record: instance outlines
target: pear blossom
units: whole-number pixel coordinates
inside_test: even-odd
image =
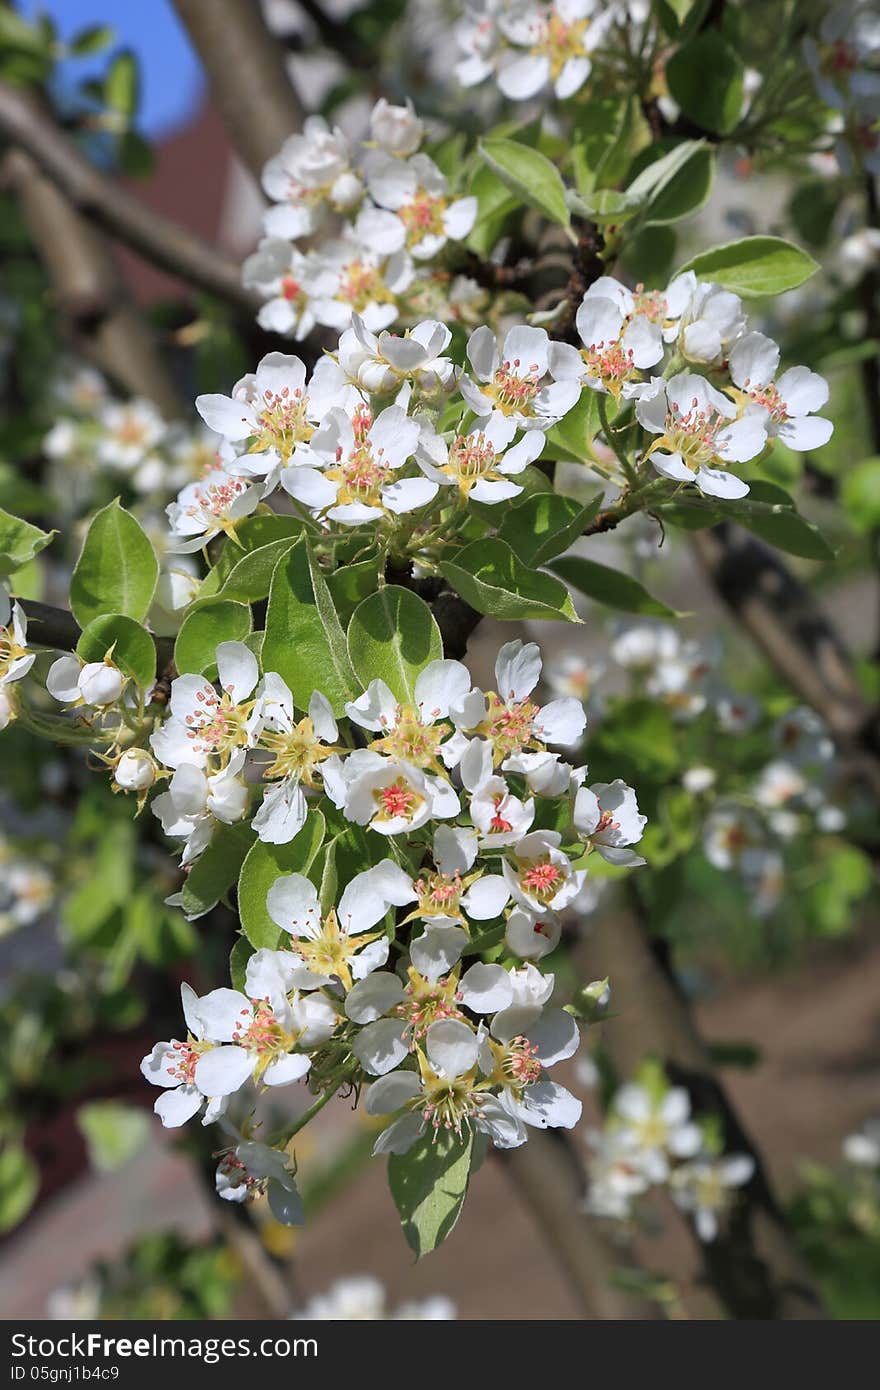
[[[814,415],[828,400],[829,388],[824,378],[805,367],[789,368],[774,382],[779,360],[779,348],[772,340],[757,332],[748,332],[733,345],[729,359],[730,376],[742,399],[766,413],[767,434],[792,449],[806,451],[816,449],[827,443],[833,431],[832,421]]]
[[[263,190],[275,205],[264,215],[264,227],[268,236],[295,239],[316,231],[327,203],[336,211],[347,211],[357,206],[363,195],[363,185],[351,167],[351,148],[339,126],[331,129],[321,116],[311,115],[306,118],[302,132],[290,136],[277,155],[270,159],[263,170],[262,181]]]
[[[101,430],[97,441],[97,457],[101,464],[128,472],[133,471],[158,444],[166,432],[166,425],[156,406],[150,400],[134,399],[126,402],[108,401],[100,411]]]
[[[590,842],[607,862],[620,866],[633,867],[646,862],[629,847],[641,839],[647,817],[639,813],[635,791],[619,779],[609,783],[596,783],[589,787],[580,787],[576,794],[573,812],[573,823],[581,838]]]
[[[746,462],[756,457],[764,448],[767,438],[767,412],[759,408],[738,418],[735,407],[703,377],[685,371],[666,381],[658,379],[641,388],[636,407],[637,421],[651,434],[659,436],[649,447],[648,456],[656,471],[673,480],[692,483],[706,495],[724,498],[742,497],[749,492],[748,484],[718,465]]]
[[[467,355],[476,380],[467,375],[461,377],[460,390],[466,404],[478,418],[481,429],[499,418],[518,429],[547,431],[574,406],[580,395],[580,383],[571,380],[557,381],[553,374],[549,339],[544,329],[525,326],[511,328],[506,335],[500,351],[492,329],[484,325],[474,330],[468,341]]]
[[[346,758],[340,780],[334,789],[328,782],[329,761],[325,766],[324,781],[328,792],[349,820],[388,836],[412,832],[431,819],[450,819],[459,813],[461,801],[445,777],[432,775],[402,759],[382,757],[379,753],[367,750],[356,750]]]
[[[553,0],[552,4],[518,8],[501,19],[502,32],[516,44],[503,53],[498,66],[497,81],[503,94],[513,100],[523,100],[533,97],[550,83],[557,98],[564,100],[574,95],[588,79],[592,70],[592,55],[607,35],[614,18],[613,10],[600,8],[596,0]]]
[[[341,332],[350,326],[355,313],[359,315],[368,330],[376,333],[390,326],[399,316],[398,299],[409,289],[415,275],[412,260],[404,248],[406,229],[394,212],[369,206],[363,209],[354,225],[340,237],[323,245],[320,254],[320,268],[328,272],[327,289],[313,298],[313,311],[317,322]]]
[[[619,285],[616,300],[587,292],[577,311],[576,326],[583,345],[583,351],[565,343],[552,343],[550,353],[551,368],[556,378],[583,381],[592,389],[625,398],[633,394],[633,384],[641,371],[655,365],[661,360],[664,350],[660,323],[636,310],[636,301],[623,285]]]
[[[505,931],[505,942],[511,953],[523,960],[539,959],[555,950],[561,938],[562,924],[557,914],[552,911],[537,912],[517,905],[508,916]]]
[[[253,746],[258,732],[259,715],[251,698],[259,678],[259,664],[250,649],[242,642],[230,641],[217,645],[216,656],[220,694],[205,677],[190,673],[176,677],[172,684],[169,702],[170,716],[151,736],[150,743],[155,756],[166,766],[175,768],[184,762],[203,768],[211,757],[226,759],[237,750]]]
[[[124,674],[113,662],[109,654],[103,661],[83,663],[77,656],[70,654],[57,659],[50,668],[46,680],[46,688],[53,697],[63,703],[88,706],[107,707],[116,703],[122,694],[126,681]]]
[[[304,1208],[285,1154],[258,1141],[242,1140],[222,1156],[216,1172],[215,1185],[218,1196],[227,1201],[242,1202],[259,1195],[265,1191],[270,1211],[275,1219],[284,1225],[301,1225],[304,1221]]]
[[[639,1165],[652,1182],[664,1182],[669,1174],[669,1162],[672,1157],[689,1158],[698,1152],[702,1142],[700,1127],[692,1121],[690,1101],[687,1091],[682,1087],[669,1087],[659,1096],[649,1087],[633,1082],[622,1086],[614,1095],[613,1112],[616,1122],[624,1133],[631,1137],[640,1154]]]
[[[382,920],[391,906],[412,902],[413,891],[410,879],[393,861],[386,859],[378,865],[355,876],[342,892],[338,906],[323,914],[315,887],[301,874],[283,875],[272,884],[267,897],[267,910],[273,921],[293,937],[291,955],[296,958],[292,979],[299,989],[316,989],[331,979],[339,979],[347,991],[353,984],[384,964],[388,955],[389,939],[381,929],[373,930]]]
[[[848,1162],[862,1168],[880,1168],[880,1120],[869,1120],[863,1125],[862,1130],[846,1137],[842,1145],[844,1156]]]
[[[0,688],[22,679],[30,670],[36,658],[35,653],[27,651],[27,616],[18,601],[11,601],[6,593],[0,587]]]
[[[257,509],[261,496],[261,490],[240,478],[232,477],[221,467],[215,467],[202,480],[186,485],[180,492],[177,499],[166,508],[171,531],[167,547],[171,552],[188,553],[202,549],[215,535],[224,534],[234,536],[237,523]]]
[[[589,1184],[584,1208],[594,1215],[623,1221],[630,1219],[633,1200],[645,1194],[651,1188],[651,1180],[642,1163],[642,1152],[632,1132],[627,1130],[591,1130],[585,1135],[591,1152],[588,1162]]]
[[[366,730],[381,736],[373,741],[369,750],[405,760],[415,766],[442,772],[440,759],[444,757],[444,737],[451,732],[451,725],[446,722],[451,710],[467,699],[472,689],[470,673],[462,663],[448,659],[438,659],[427,664],[415,679],[412,706],[401,704],[385,682],[379,678],[372,680],[363,694],[345,705],[345,711],[350,720]]]
[[[505,858],[502,862],[502,870],[513,897],[520,906],[536,914],[548,909],[558,912],[570,903],[581,887],[586,877],[586,871],[573,869],[568,858],[560,848],[561,836],[557,831],[535,830],[523,837],[513,848],[512,860]]]
[[[472,230],[477,212],[477,198],[472,196],[449,199],[447,178],[427,155],[415,154],[405,160],[383,152],[377,152],[366,161],[367,188],[379,207],[394,212],[405,230],[405,244],[410,254],[418,260],[430,259],[441,251],[448,240],[463,241]]]
[[[689,303],[676,322],[676,346],[683,356],[689,360],[710,365],[719,363],[732,345],[745,332],[746,322],[741,299],[736,294],[710,282],[694,281]]]
[[[314,328],[316,322],[311,306],[311,296],[325,294],[334,284],[329,271],[323,271],[316,258],[305,255],[287,241],[269,237],[261,240],[256,251],[245,260],[242,267],[242,282],[245,288],[256,290],[263,302],[257,316],[257,323],[267,331],[292,337],[298,341],[308,336]]]
[[[160,821],[164,833],[170,838],[186,840],[181,863],[186,866],[202,853],[211,839],[216,823],[234,824],[243,819],[249,806],[250,796],[244,777],[245,751],[241,749],[233,754],[223,768],[209,775],[199,766],[186,762],[178,764],[169,782],[167,790],[154,798],[150,809]]]
[[[436,1133],[442,1129],[460,1135],[465,1127],[486,1134],[497,1148],[519,1147],[528,1137],[523,1122],[506,1110],[497,1097],[491,1094],[488,1081],[481,1077],[478,1064],[479,1042],[476,1034],[468,1024],[453,1018],[432,1022],[425,1035],[424,1044],[417,1053],[419,1071],[394,1070],[372,1083],[366,1098],[366,1111],[372,1115],[384,1115],[404,1111],[380,1135],[374,1146],[373,1153],[405,1153],[429,1126]]]
[[[404,106],[390,104],[385,98],[379,98],[370,115],[370,134],[373,141],[385,152],[405,158],[415,153],[421,143],[424,133],[424,124],[415,112],[412,101],[408,98]]]
[[[337,1280],[327,1292],[309,1299],[301,1311],[291,1315],[293,1320],[451,1320],[456,1318],[455,1305],[446,1297],[439,1295],[416,1301],[406,1301],[395,1310],[388,1309],[386,1290],[378,1279],[368,1275],[359,1275]]]
[[[113,776],[116,786],[126,791],[146,792],[155,782],[158,772],[156,762],[144,748],[129,748],[121,754],[114,768]]]
[[[329,703],[322,693],[315,690],[310,698],[308,715],[298,722],[294,721],[293,697],[285,682],[274,672],[266,672],[258,693],[259,732],[257,746],[271,755],[272,761],[260,767],[266,779],[280,779],[265,790],[262,803],[251,823],[264,843],[287,844],[305,824],[307,810],[304,787],[315,788],[319,785],[321,763],[340,751],[337,746],[338,727]]]
[[[451,360],[443,355],[451,340],[451,332],[445,325],[433,319],[420,322],[402,336],[383,331],[377,335],[369,331],[359,314],[352,314],[351,327],[340,336],[337,361],[348,380],[369,393],[386,394],[398,391],[405,382],[410,382],[423,395],[429,397],[448,390],[456,383],[457,369]]]
[[[164,1088],[154,1105],[154,1110],[165,1128],[179,1127],[205,1107],[202,1124],[211,1123],[222,1111],[225,1101],[219,1096],[211,1100],[195,1082],[195,1069],[199,1059],[214,1046],[206,1037],[205,1027],[198,1011],[198,997],[188,983],[181,984],[181,1001],[188,1032],[188,1041],[158,1042],[140,1064],[141,1073],[150,1083]]]
[[[693,1218],[695,1229],[701,1241],[708,1243],[716,1238],[721,1223],[733,1205],[736,1189],[749,1183],[755,1171],[755,1163],[751,1156],[743,1154],[700,1157],[677,1168],[670,1177],[670,1194],[677,1207]]]
[[[528,431],[513,447],[508,447],[514,433],[511,420],[494,413],[481,427],[476,427],[465,434],[456,434],[449,442],[431,429],[423,428],[416,455],[419,466],[429,479],[440,486],[457,487],[464,499],[493,505],[520,495],[523,490],[513,479],[524,471],[542,452],[545,438],[539,430]]]
[[[529,698],[540,678],[542,666],[539,646],[516,639],[500,649],[495,665],[497,691],[485,693],[476,687],[451,713],[457,732],[450,741],[450,754],[460,759],[472,737],[485,738],[491,746],[493,764],[505,768],[507,759],[528,749],[543,752],[545,743],[573,745],[580,739],[586,724],[586,715],[580,702],[570,697],[563,697],[540,707]]]
[[[787,760],[793,762],[820,765],[834,758],[834,744],[824,720],[809,707],[799,706],[789,711],[774,724],[772,732],[773,740]]]
[[[398,478],[397,473],[414,454],[419,436],[419,426],[399,405],[391,405],[374,417],[368,407],[360,405],[351,417],[341,406],[330,410],[309,444],[310,457],[319,467],[286,468],[280,477],[284,489],[314,512],[348,526],[414,510],[432,501],[438,486],[422,476]]]

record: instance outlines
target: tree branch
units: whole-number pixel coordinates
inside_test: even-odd
[[[81,629],[71,612],[30,599],[18,599],[28,621],[28,645],[44,647],[64,651],[74,651],[81,635]],[[160,675],[172,665],[174,641],[172,637],[154,637],[157,653],[157,664]]]
[[[101,237],[76,211],[61,192],[23,151],[11,150],[3,160],[2,175],[15,192],[38,253],[45,266],[51,284],[53,297],[75,347],[127,394],[150,397],[167,418],[177,418],[182,413],[178,394],[146,324],[127,299],[121,276]]]
[[[776,553],[757,539],[726,522],[712,528],[693,532],[691,542],[720,596],[790,687],[822,716],[835,736],[858,749],[873,781],[880,777],[880,715],[866,703],[852,670],[850,658],[813,594],[797,580]]]
[[[258,180],[268,159],[278,152],[286,138],[302,126],[303,112],[287,73],[283,51],[265,24],[258,4],[249,0],[174,0],[175,7],[200,55],[207,74],[213,98],[236,150]]]
[[[259,301],[242,286],[240,264],[217,247],[174,221],[149,208],[93,165],[48,115],[38,107],[26,90],[0,81],[0,129],[12,144],[27,152],[76,209],[156,265],[192,285],[252,312]]]

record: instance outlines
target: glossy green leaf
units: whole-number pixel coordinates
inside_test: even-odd
[[[216,649],[220,643],[228,641],[242,641],[251,633],[252,619],[250,608],[245,604],[224,600],[219,600],[188,613],[175,640],[174,659],[179,673],[211,673],[216,667]]]
[[[232,825],[220,824],[215,827],[210,843],[194,864],[183,885],[182,894],[182,909],[190,917],[200,916],[211,910],[224,896],[236,881],[249,850],[255,842],[253,830],[249,824],[239,823]]]
[[[565,586],[548,574],[527,567],[502,540],[490,538],[474,542],[459,552],[454,559],[440,564],[440,571],[454,589],[477,611],[493,618],[510,621],[540,619],[580,622]]]
[[[27,564],[51,542],[55,532],[47,532],[5,511],[0,508],[0,576],[7,576]]]
[[[473,1137],[471,1133],[458,1137],[453,1131],[441,1129],[435,1134],[430,1127],[404,1155],[390,1155],[388,1167],[389,1184],[407,1242],[418,1258],[437,1248],[448,1236],[456,1225],[466,1196],[472,1157]]]
[[[553,426],[546,433],[542,458],[587,463],[595,461],[591,450],[592,440],[600,428],[597,393],[585,388],[574,407]]]
[[[771,236],[752,236],[718,246],[697,255],[680,267],[678,274],[685,270],[693,270],[699,278],[716,283],[744,297],[757,297],[779,294],[801,285],[819,269],[817,262],[805,251],[782,238]]]
[[[412,702],[416,678],[428,663],[443,656],[442,641],[438,626],[426,603],[410,590],[395,585],[387,585],[363,601],[354,612],[348,629],[348,648],[354,670],[365,688],[372,679],[382,678],[400,702]]]
[[[586,596],[605,605],[625,612],[667,617],[676,617],[675,610],[651,595],[640,582],[622,571],[603,565],[580,556],[567,556],[553,561],[550,568]]]
[[[728,134],[738,124],[742,110],[744,86],[744,67],[737,54],[717,29],[708,29],[692,37],[672,55],[666,64],[666,78],[671,94],[686,115],[704,129],[719,134]]]
[[[71,580],[70,591],[70,608],[83,629],[95,618],[104,614],[122,614],[140,622],[146,617],[154,594],[159,571],[158,562],[151,543],[135,518],[116,499],[96,514],[91,523]]]
[[[571,498],[554,493],[541,493],[536,495],[506,512],[498,533],[499,538],[507,544],[525,564],[535,567],[566,551],[583,532],[598,510],[602,500],[601,492],[586,507]]]
[[[325,822],[320,810],[310,809],[306,823],[293,840],[283,845],[274,845],[255,839],[242,865],[238,889],[238,908],[243,933],[254,948],[267,947],[275,950],[286,936],[269,915],[265,904],[269,889],[280,876],[293,873],[309,874],[318,859],[325,835]]]
[[[554,164],[537,150],[514,140],[496,137],[491,137],[479,142],[479,153],[493,171],[522,201],[537,208],[552,220],[566,228],[570,227],[570,214],[567,202],[565,185]]]
[[[361,692],[350,661],[343,631],[324,577],[303,536],[279,561],[272,577],[266,620],[266,634],[263,647],[263,669],[278,672],[288,685],[299,708],[305,710],[315,688],[324,693],[337,714],[342,713],[345,703]]]

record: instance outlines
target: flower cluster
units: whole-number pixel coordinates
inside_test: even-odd
[[[868,0],[838,0],[828,6],[816,37],[808,34],[803,41],[804,55],[820,98],[836,114],[829,127],[836,136],[835,152],[840,169],[848,175],[858,169],[871,176],[880,174],[880,25],[875,5]]]
[[[17,705],[16,684],[30,671],[36,655],[27,649],[27,618],[19,602],[11,600],[4,588],[0,586],[0,730],[5,729],[16,716]]]
[[[183,841],[185,865],[202,853],[218,824],[250,819],[260,840],[286,845],[304,828],[312,805],[350,834],[367,834],[368,866],[337,890],[318,889],[303,872],[283,874],[270,884],[264,907],[283,944],[251,953],[240,989],[219,988],[200,998],[183,986],[187,1038],[159,1042],[143,1063],[144,1074],[164,1091],[155,1106],[165,1125],[176,1126],[200,1112],[205,1123],[227,1113],[231,1097],[314,1077],[318,1084],[369,1081],[367,1113],[394,1118],[376,1141],[375,1152],[405,1152],[421,1135],[475,1130],[505,1148],[525,1142],[528,1126],[573,1126],[581,1104],[547,1072],[579,1047],[576,1017],[551,1003],[555,980],[534,964],[554,949],[562,935],[560,916],[584,886],[590,852],[626,867],[643,863],[632,848],[644,831],[633,790],[621,782],[587,784],[585,768],[567,763],[558,750],[579,744],[586,721],[580,702],[566,696],[539,707],[533,697],[542,670],[538,646],[513,640],[498,652],[495,690],[475,688],[466,667],[455,660],[432,660],[416,679],[411,702],[400,702],[381,678],[346,705],[343,725],[319,691],[299,719],[291,692],[275,671],[262,675],[247,645],[230,641],[217,648],[218,688],[202,677],[186,674],[173,680],[167,712],[142,755],[169,785],[151,804],[168,834]],[[221,1194],[236,1200],[267,1186],[272,1209],[296,1209],[286,1158],[238,1125],[236,1143],[221,1162]],[[263,796],[256,808],[250,803],[260,780]]]
[[[666,1187],[675,1205],[692,1219],[699,1239],[707,1243],[715,1239],[735,1199],[736,1189],[751,1181],[755,1168],[754,1160],[746,1154],[725,1154],[712,1124],[694,1121],[689,1095],[684,1087],[670,1085],[662,1069],[651,1062],[641,1068],[636,1080],[620,1087],[613,1095],[602,1130],[587,1134],[591,1152],[588,1163],[589,1184],[586,1208],[597,1215],[627,1222],[632,1218],[634,1200],[656,1187]]]
[[[243,267],[243,282],[264,300],[257,319],[263,328],[302,340],[317,324],[343,331],[357,313],[369,330],[378,331],[411,314],[411,306],[427,293],[440,293],[448,277],[436,275],[431,266],[448,242],[462,242],[472,230],[478,208],[475,196],[456,197],[445,174],[422,148],[426,130],[410,103],[396,107],[381,98],[370,113],[369,138],[355,149],[340,128],[330,128],[321,116],[308,116],[301,133],[293,134],[263,170],[263,189],[274,205],[264,215],[264,239]],[[296,243],[329,225],[333,234],[305,252]],[[461,281],[448,289],[451,298],[469,290]]]
[[[465,16],[457,27],[458,43],[463,55],[455,70],[460,84],[469,88],[493,76],[502,94],[513,101],[529,99],[551,88],[556,97],[563,100],[576,94],[590,78],[595,63],[615,49],[620,23],[628,24],[633,42],[639,44],[638,34],[648,18],[647,5],[618,0],[551,0],[551,4],[518,0],[467,0]]]

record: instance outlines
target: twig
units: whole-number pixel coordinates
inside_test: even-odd
[[[302,126],[303,112],[287,73],[282,49],[269,30],[254,0],[174,0],[175,6],[204,64],[214,101],[224,121],[233,144],[252,173],[259,178],[266,161],[278,151],[287,137]]]
[[[120,185],[93,165],[47,113],[39,108],[26,90],[0,81],[0,129],[12,144],[27,152],[77,210],[155,264],[186,282],[239,306],[253,309],[257,301],[242,285],[240,264],[215,245],[143,204]]]

